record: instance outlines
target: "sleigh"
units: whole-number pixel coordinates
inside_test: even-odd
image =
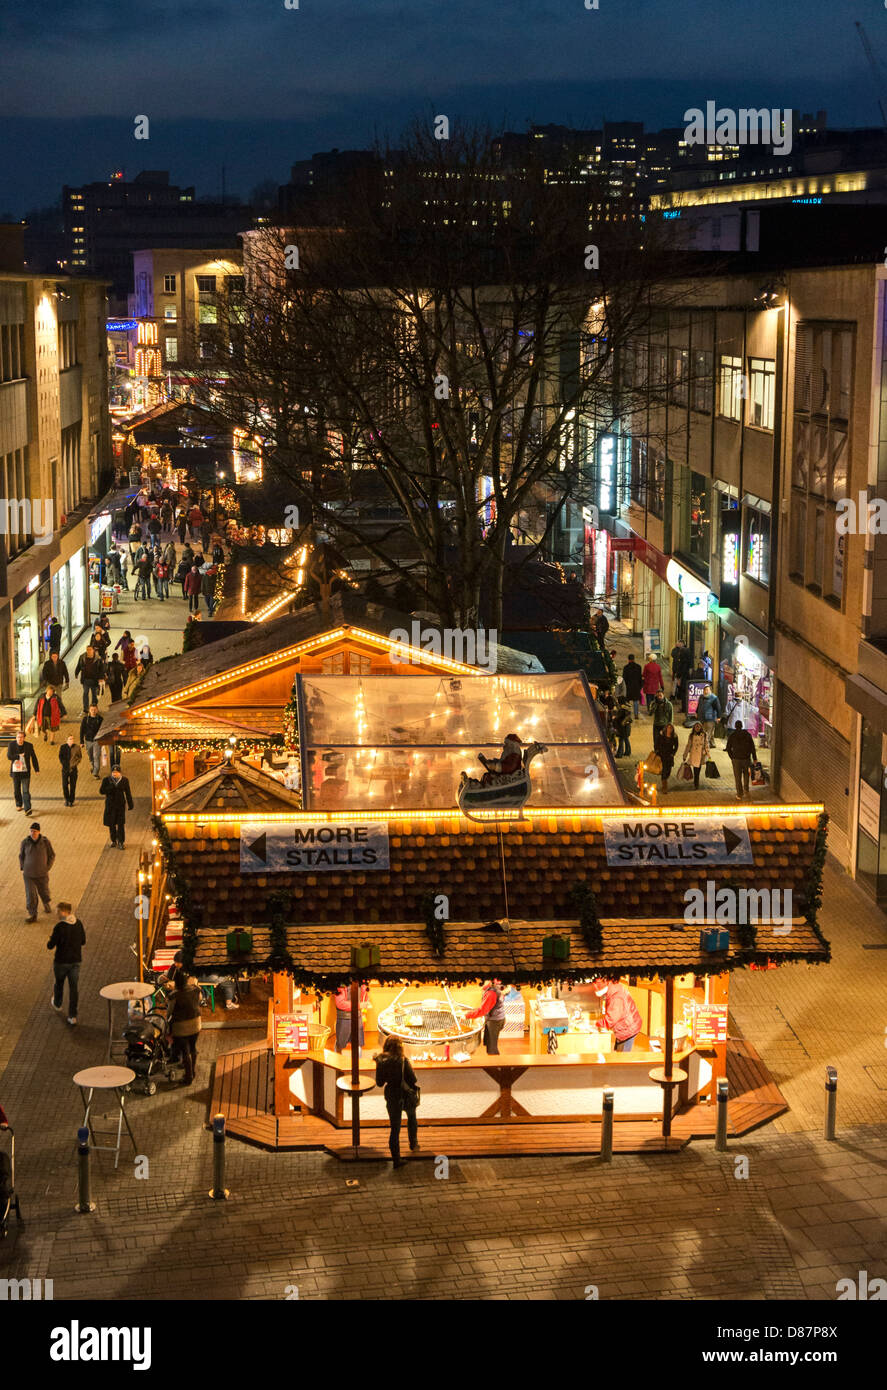
[[[532,786],[529,768],[532,758],[548,750],[543,744],[533,743],[524,751],[522,768],[512,774],[495,774],[487,785],[463,772],[457,795],[459,809],[470,819],[474,812],[489,810],[515,810],[523,807],[531,794]]]

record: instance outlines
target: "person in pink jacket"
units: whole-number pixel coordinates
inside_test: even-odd
[[[664,690],[662,669],[651,653],[642,671],[642,686],[647,708],[651,707],[655,694],[660,690]]]
[[[606,1028],[613,1032],[614,1050],[620,1052],[632,1050],[635,1038],[641,1032],[642,1020],[636,1005],[626,986],[619,982],[600,979],[593,983],[594,994],[602,1001],[602,1020]]]

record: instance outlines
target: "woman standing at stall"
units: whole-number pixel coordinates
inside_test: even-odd
[[[350,987],[346,985],[340,987],[333,996],[336,1009],[336,1052],[343,1052],[350,1043],[352,1034],[351,997]],[[358,1048],[364,1047],[364,1014],[369,1005],[369,988],[365,983],[360,985],[360,1011],[358,1041]]]
[[[405,1165],[400,1155],[400,1133],[403,1111],[406,1110],[408,1138],[411,1152],[419,1151],[416,1109],[419,1102],[419,1089],[415,1072],[404,1054],[402,1043],[397,1037],[389,1035],[386,1039],[382,1051],[374,1056],[376,1067],[376,1086],[384,1086],[384,1095],[390,1123],[389,1147],[394,1167],[398,1168]]]

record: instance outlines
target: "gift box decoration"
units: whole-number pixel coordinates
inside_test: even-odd
[[[560,934],[554,934],[543,938],[543,959],[549,961],[567,961],[570,956],[570,937]]]
[[[700,950],[710,953],[729,950],[729,931],[723,927],[707,927],[700,932]]]
[[[253,943],[252,932],[240,929],[234,929],[226,935],[226,946],[228,954],[232,956],[248,954],[252,951]]]
[[[354,969],[363,970],[373,966],[379,966],[381,958],[380,948],[377,944],[365,942],[351,948],[351,964]]]

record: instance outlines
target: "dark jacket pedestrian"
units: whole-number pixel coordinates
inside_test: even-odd
[[[609,629],[609,622],[606,616],[602,610],[598,610],[591,616],[591,628],[602,648]]]
[[[115,650],[120,649],[122,654],[122,658],[125,671],[128,672],[135,666],[138,659],[135,643],[127,629],[117,643]]]
[[[69,677],[68,668],[57,652],[51,652],[41,670],[41,680],[44,684],[52,685],[58,690],[67,688],[69,684]]]
[[[696,714],[697,719],[704,724],[714,725],[721,716],[721,704],[719,698],[710,691],[703,694],[698,703]]]
[[[622,670],[622,676],[625,683],[626,697],[633,702],[639,701],[643,682],[643,673],[640,665],[631,654]]]
[[[125,827],[126,807],[133,809],[133,799],[128,779],[116,768],[110,775],[104,778],[100,785],[99,794],[105,796],[105,809],[102,823],[108,827],[111,846],[117,845],[123,850],[125,843]]]
[[[394,1167],[403,1166],[400,1154],[400,1133],[403,1111],[406,1111],[409,1146],[412,1151],[419,1150],[416,1108],[419,1094],[417,1078],[409,1060],[405,1057],[402,1044],[399,1039],[389,1036],[385,1041],[382,1051],[375,1055],[376,1072],[375,1076],[376,1086],[384,1086],[384,1096],[389,1117],[389,1147]]]
[[[122,697],[123,686],[127,674],[126,669],[121,663],[117,652],[115,650],[106,669],[106,681],[112,702],[119,701]]]
[[[613,716],[612,724],[618,739],[616,757],[631,756],[630,736],[633,722],[630,708],[626,699],[621,699]]]
[[[652,713],[654,736],[655,738],[656,731],[673,722],[673,704],[660,692],[654,697],[650,707]]]
[[[654,748],[662,761],[661,774],[661,786],[663,791],[668,791],[668,781],[672,771],[679,744],[678,737],[673,725],[669,723],[660,728],[654,730]]]
[[[726,751],[732,763],[738,799],[742,799],[749,794],[750,773],[751,765],[756,756],[756,750],[753,738],[747,730],[743,728],[741,721],[737,720],[734,729],[727,738]]]
[[[53,616],[50,625],[48,645],[50,654],[60,652],[60,648],[63,634],[63,629],[57,617]]]
[[[100,660],[104,663],[105,658],[105,654],[110,644],[110,635],[102,626],[97,625],[93,633],[91,640],[91,644]]]
[[[76,789],[80,764],[82,760],[82,750],[80,744],[76,742],[73,735],[69,735],[66,741],[59,749],[59,761],[61,766],[62,786],[65,806],[71,806],[75,805]]]
[[[26,738],[24,732],[20,731],[8,744],[7,750],[16,808],[31,813],[30,780],[32,770],[39,771],[39,764],[34,747]]]
[[[92,703],[97,703],[100,683],[104,678],[105,671],[104,663],[95,651],[91,644],[79,658],[75,668],[75,679],[79,676],[83,690],[83,711],[86,712]]]
[[[197,979],[182,969],[174,978],[175,986],[170,1002],[168,1015],[171,1033],[177,1053],[185,1072],[183,1084],[189,1085],[194,1081],[196,1068],[196,1045],[201,1026],[200,1013],[200,989]]]
[[[35,822],[31,825],[28,836],[21,842],[19,853],[19,863],[25,885],[27,921],[32,922],[36,920],[38,894],[46,913],[51,912],[49,874],[55,859],[55,854],[52,844],[41,832],[39,823]]]
[[[82,948],[86,941],[85,931],[82,921],[76,916],[70,903],[58,902],[57,909],[63,916],[56,922],[46,948],[54,951],[54,975],[55,979],[51,1005],[56,1012],[62,1012],[64,986],[67,979],[69,993],[68,1014],[67,1022],[71,1025],[76,1025],[79,999],[79,973],[82,960]]]

